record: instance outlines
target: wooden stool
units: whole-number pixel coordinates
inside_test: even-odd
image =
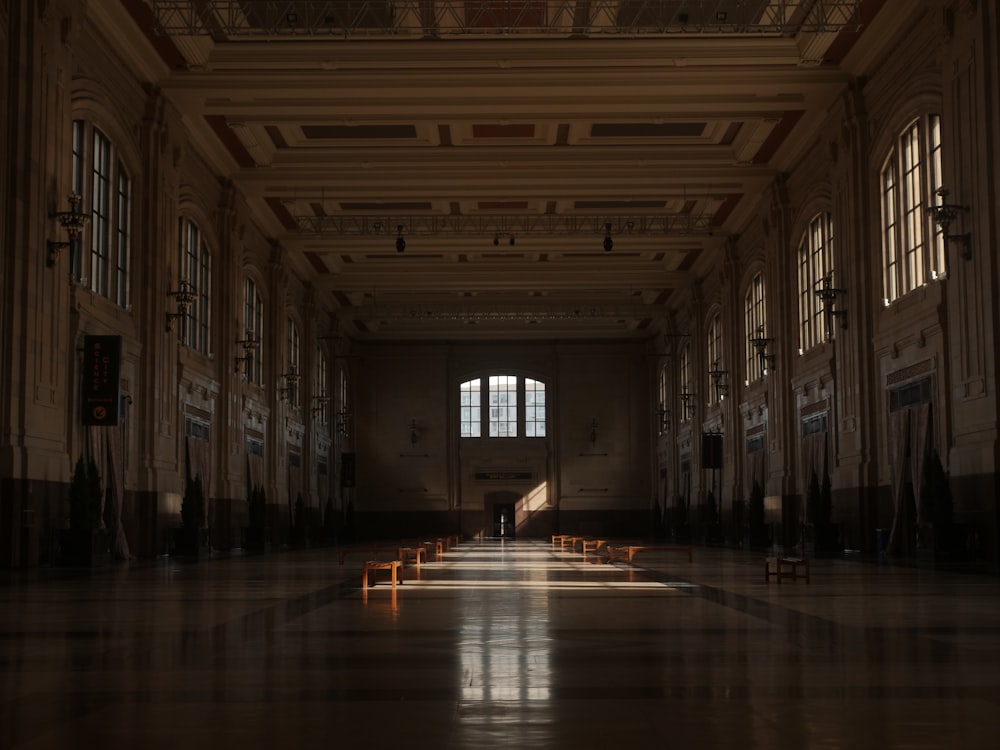
[[[399,547],[397,556],[402,565],[410,558],[412,558],[418,570],[422,559],[426,563],[426,550],[423,546],[415,547]]]
[[[375,586],[375,571],[382,570],[389,570],[390,572],[393,592],[398,581],[401,586],[403,582],[402,573],[402,562],[398,560],[384,561],[370,560],[363,563],[363,576],[362,589],[363,593],[367,592],[369,577],[369,573],[373,574],[372,586]]]
[[[790,578],[794,580],[801,577],[809,584],[810,580],[809,560],[805,558],[791,557],[768,557],[765,561],[765,579],[768,583],[771,576],[776,577],[779,586],[783,578]],[[799,573],[800,567],[803,572]]]

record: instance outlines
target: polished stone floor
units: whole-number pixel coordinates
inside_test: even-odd
[[[0,749],[71,748],[381,748],[459,750],[478,748],[877,748],[997,748],[1000,734],[1000,578],[842,560],[813,562],[811,581],[766,582],[761,554],[695,547],[693,563],[677,552],[647,553],[628,563],[599,564],[540,541],[464,543],[437,561],[405,568],[405,582],[394,595],[386,577],[362,596],[359,556],[339,566],[335,550],[312,550],[182,564],[168,559],[89,572],[47,571],[8,574],[0,580]]]

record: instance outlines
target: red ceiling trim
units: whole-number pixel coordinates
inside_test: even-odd
[[[828,48],[824,57],[824,63],[839,65],[851,50],[866,30],[871,21],[884,6],[888,0],[864,0],[847,26],[861,24],[860,29],[845,29],[841,31]]]
[[[282,224],[285,229],[290,230],[296,229],[297,225],[294,218],[290,213],[281,199],[273,196],[267,196],[265,201]]]
[[[305,252],[306,257],[317,272],[321,274],[328,274],[330,271],[318,253],[314,252]]]
[[[773,157],[777,150],[804,114],[804,110],[791,110],[783,113],[782,119],[771,132],[752,160],[752,164],[765,164]]]
[[[189,63],[173,42],[170,37],[156,31],[156,19],[150,6],[141,0],[121,0],[122,5],[134,20],[136,24],[167,66],[172,69],[187,69]]]
[[[713,226],[721,226],[728,218],[739,202],[744,197],[742,193],[730,194],[725,198],[713,217],[711,222]]]
[[[256,162],[236,135],[228,125],[224,115],[204,115],[205,119],[212,128],[221,142],[225,146],[241,168],[248,168],[256,166]]]

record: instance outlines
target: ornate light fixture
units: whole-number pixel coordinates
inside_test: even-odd
[[[322,415],[325,423],[325,414],[330,401],[329,397],[325,395],[313,397],[314,406],[311,409],[311,413],[314,418],[318,417]]]
[[[708,371],[714,388],[717,401],[723,401],[728,395],[728,371],[720,369],[718,359],[713,364],[712,368]]]
[[[775,369],[775,355],[768,351],[770,345],[775,339],[764,336],[764,327],[761,323],[756,330],[756,336],[751,335],[748,340],[752,346],[754,346],[758,354],[760,365],[760,373],[762,376]]]
[[[815,293],[818,299],[823,303],[826,320],[826,339],[832,338],[833,320],[839,318],[841,330],[847,330],[847,311],[834,309],[839,295],[846,294],[846,289],[833,287],[832,272],[818,281]]]
[[[603,242],[603,250],[606,252],[610,252],[613,248],[614,243],[611,235],[612,227],[612,223],[605,223],[605,236]]]
[[[47,240],[47,265],[51,267],[55,265],[58,260],[60,250],[64,247],[69,248],[71,253],[75,252],[79,238],[89,219],[81,210],[82,197],[75,193],[71,193],[68,198],[70,205],[70,210],[66,212],[58,212],[51,214],[51,217],[57,219],[68,235],[68,241]]]
[[[251,365],[253,361],[254,354],[259,344],[259,340],[254,338],[251,331],[247,330],[244,339],[238,340],[234,343],[242,347],[244,353],[234,359],[234,372],[243,374],[244,378],[249,378]]]
[[[659,426],[659,432],[662,433],[669,431],[671,426],[671,411],[662,405],[657,409],[656,414]]]
[[[688,420],[693,418],[696,412],[696,406],[694,402],[695,394],[691,392],[683,391],[678,395],[682,403],[684,419]]]
[[[345,409],[343,409],[335,414],[336,431],[345,438],[349,436],[350,430],[351,412]]]
[[[185,322],[189,311],[196,298],[196,291],[193,285],[185,279],[181,278],[179,281],[177,290],[167,292],[167,297],[173,297],[176,301],[178,311],[174,313],[166,312],[166,331],[169,332],[173,329],[174,320],[180,320]],[[180,334],[184,333],[183,327]]]
[[[962,246],[962,255],[965,260],[972,260],[972,249],[971,232],[956,234],[949,234],[951,224],[957,217],[959,212],[967,212],[970,207],[966,205],[947,203],[948,189],[944,187],[939,187],[935,194],[940,198],[940,203],[927,209],[934,222],[940,229],[945,242],[960,242]]]
[[[415,418],[410,420],[410,424],[408,425],[409,435],[411,445],[416,445],[420,437],[419,432],[419,427],[417,422]]]
[[[403,232],[404,226],[400,223],[397,227],[397,237],[395,243],[395,248],[398,253],[402,253],[406,247],[406,242],[403,236]]]
[[[592,444],[596,444],[599,424],[596,418],[592,418],[591,425],[591,429],[589,439]]]
[[[296,396],[297,388],[301,378],[300,375],[293,366],[288,373],[282,373],[279,377],[285,382],[285,387],[277,389],[279,400],[286,401],[293,404],[296,402]]]

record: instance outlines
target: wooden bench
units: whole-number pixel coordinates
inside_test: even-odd
[[[391,578],[392,586],[394,592],[397,584],[397,578],[400,585],[403,583],[402,570],[402,562],[399,560],[381,561],[377,560],[368,560],[363,565],[363,571],[362,592],[366,594],[369,583],[369,573],[372,577],[371,586],[375,585],[376,570],[389,570]]]
[[[585,539],[581,541],[582,553],[585,557],[589,552],[596,553],[600,551],[602,546],[606,545],[606,540],[602,539]]]
[[[560,551],[563,551],[566,543],[572,539],[571,535],[565,534],[553,534],[551,538],[553,548],[558,542]]]
[[[682,552],[687,554],[689,562],[693,562],[693,549],[691,546],[675,545],[619,545],[607,544],[606,549],[608,557],[608,562],[614,562],[619,561],[632,563],[634,558],[637,553],[646,551],[653,552]]]
[[[430,557],[433,553],[435,561],[439,561],[442,559],[444,552],[444,540],[439,538],[439,539],[432,541],[428,540],[423,542],[423,546],[426,552],[426,557]]]
[[[804,578],[807,584],[810,583],[810,576],[809,559],[797,557],[766,557],[765,562],[765,581],[769,583],[772,576],[776,578],[779,586],[783,578],[790,578],[794,580],[798,578]]]
[[[400,546],[397,555],[398,560],[401,564],[405,564],[408,560],[412,558],[418,570],[422,559],[426,563],[426,549],[422,546]]]

